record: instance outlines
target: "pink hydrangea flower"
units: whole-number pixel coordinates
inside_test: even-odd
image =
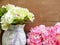
[[[29,33],[26,35],[28,36],[27,41],[27,45],[60,45],[60,23],[55,24],[54,26],[48,27],[50,26],[47,27],[44,25],[37,26],[33,28],[31,28]]]

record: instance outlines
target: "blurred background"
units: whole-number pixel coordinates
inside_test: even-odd
[[[33,14],[34,12],[35,18],[35,19],[33,23],[31,22],[26,23],[25,30],[26,34],[32,26],[33,27],[34,27],[38,25],[43,24],[47,26],[49,26],[53,25],[58,22],[60,22],[60,0],[0,0],[0,7],[3,5],[9,4],[13,4],[17,6],[23,7],[24,8],[28,8]],[[2,45],[1,42],[2,42],[1,38],[2,40],[3,31],[0,30],[0,45]]]

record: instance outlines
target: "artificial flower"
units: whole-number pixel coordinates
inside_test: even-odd
[[[3,30],[7,30],[9,26],[9,25],[14,24],[22,24],[20,25],[24,24],[27,20],[30,20],[32,23],[33,21],[35,18],[34,19],[34,14],[30,12],[29,11],[27,8],[24,8],[20,7],[10,4],[6,5],[1,7],[4,8],[8,11],[1,17],[1,22],[2,24],[1,25]]]
[[[50,26],[47,27],[44,25],[37,26],[31,29],[30,30],[30,31],[27,35],[28,39],[27,37],[27,45],[60,45],[60,23],[55,24],[54,26],[48,27]]]

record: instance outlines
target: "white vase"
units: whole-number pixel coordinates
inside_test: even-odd
[[[10,25],[10,26],[7,31],[4,32],[2,39],[2,45],[25,45],[26,43],[26,36],[24,30],[24,26],[26,25]]]

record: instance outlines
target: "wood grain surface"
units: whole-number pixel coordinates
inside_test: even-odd
[[[45,24],[46,26],[50,26],[56,24],[54,23],[60,22],[60,0],[0,0],[0,7],[3,5],[10,4],[8,3],[13,4],[14,4],[14,5],[22,7],[27,8],[33,13],[34,13],[35,17],[35,19],[33,23],[32,22],[26,23],[25,30],[26,34],[32,26],[33,27],[34,27],[41,24]],[[1,36],[0,36],[0,37],[3,37]],[[3,32],[3,31],[2,30],[2,32]],[[0,34],[1,35],[3,34]],[[0,39],[0,41],[1,41],[1,40]]]

